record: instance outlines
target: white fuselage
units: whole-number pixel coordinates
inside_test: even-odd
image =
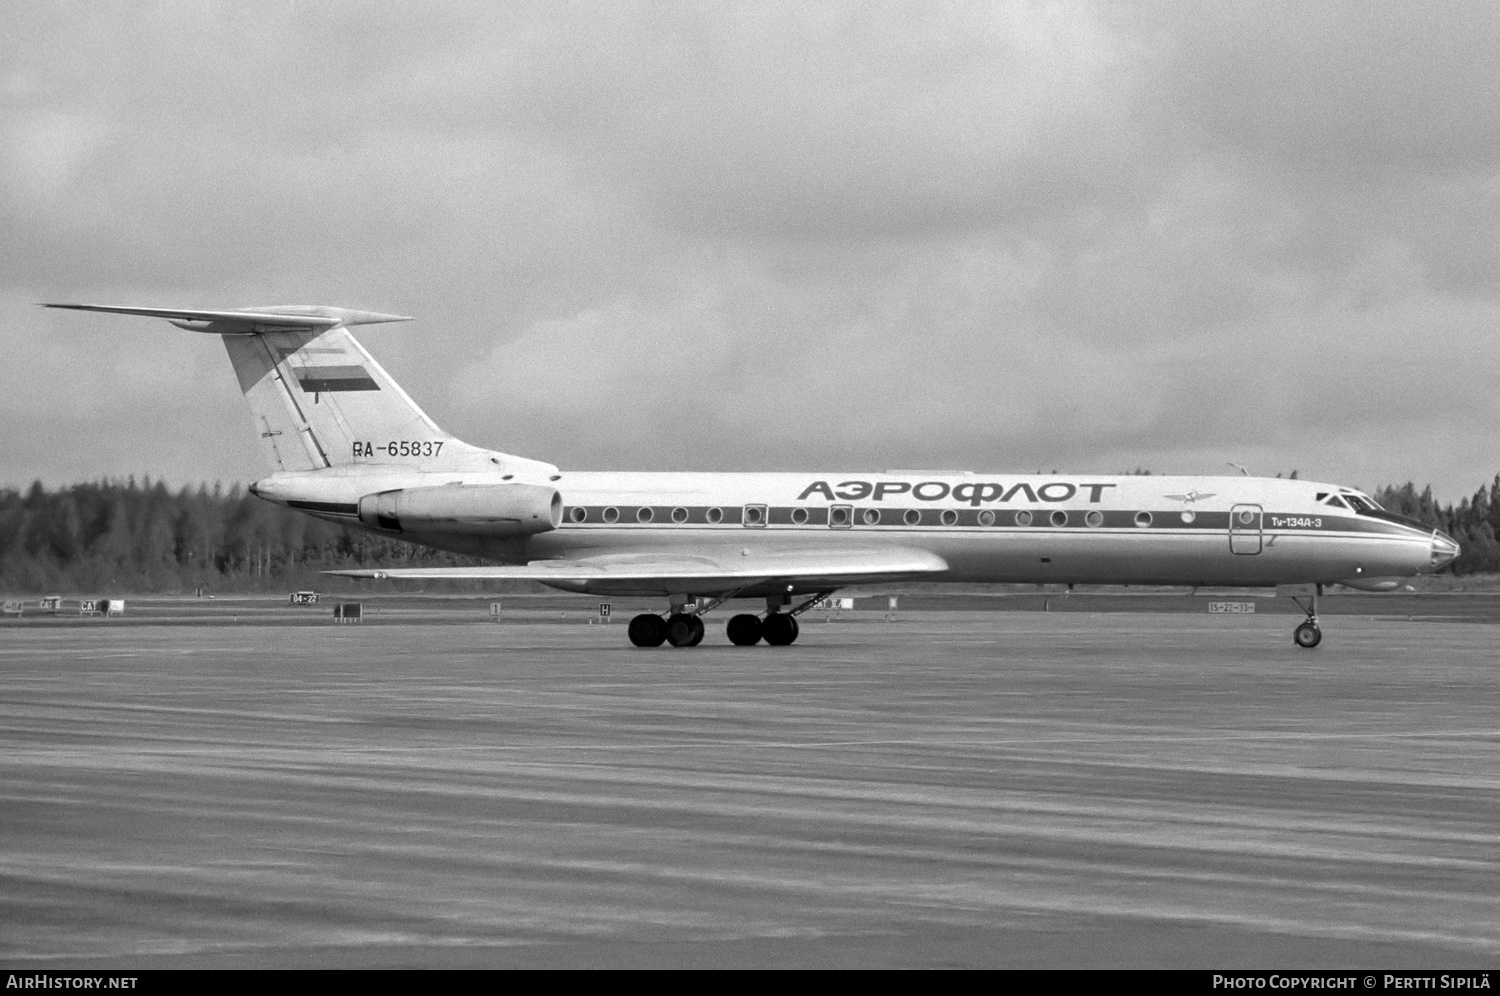
[[[1442,533],[1379,511],[1357,512],[1335,496],[1358,496],[1351,488],[1298,480],[1235,477],[967,474],[921,472],[699,473],[562,472],[526,481],[481,473],[428,473],[371,467],[313,474],[277,474],[254,486],[259,496],[337,521],[356,524],[360,498],[393,489],[451,484],[503,486],[509,482],[555,487],[563,499],[561,524],[533,535],[509,538],[397,527],[372,531],[508,564],[645,551],[806,550],[873,547],[924,550],[943,558],[950,569],[933,581],[978,582],[1261,586],[1341,582],[1378,588],[1450,561],[1458,548]]]

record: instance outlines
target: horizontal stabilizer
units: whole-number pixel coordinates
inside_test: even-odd
[[[186,309],[148,308],[86,304],[44,303],[42,307],[163,318],[182,328],[222,334],[269,332],[296,329],[324,329],[342,325],[357,325],[409,321],[410,317],[322,306],[281,306],[223,311]]]
[[[948,563],[931,552],[902,548],[827,550],[754,551],[735,549],[705,554],[618,554],[568,560],[535,561],[523,566],[500,566],[378,569],[331,571],[323,573],[354,578],[405,580],[529,580],[557,586],[602,591],[617,589],[714,593],[749,587],[769,582],[794,584],[801,588],[838,587],[845,585],[919,577],[948,571]]]

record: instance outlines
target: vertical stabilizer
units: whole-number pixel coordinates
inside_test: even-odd
[[[446,465],[444,450],[454,459],[466,448],[434,424],[342,325],[327,329],[274,331],[249,335],[225,334],[222,338],[251,411],[267,463],[277,470],[302,471],[365,464],[412,466]]]
[[[351,334],[347,326],[409,320],[400,316],[320,306],[283,306],[227,311],[213,311],[74,304],[46,304],[54,308],[160,317],[183,329],[221,335],[249,407],[265,460],[274,471],[301,472],[373,466],[428,471],[478,470],[531,475],[556,473],[555,466],[469,445],[440,430]]]

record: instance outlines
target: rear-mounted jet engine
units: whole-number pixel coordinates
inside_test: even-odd
[[[358,503],[359,520],[366,525],[379,529],[413,532],[434,532],[482,536],[522,536],[544,532],[557,528],[561,521],[562,499],[559,491],[547,487],[524,484],[431,486],[393,490],[364,496]]]

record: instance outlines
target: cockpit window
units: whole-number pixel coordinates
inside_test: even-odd
[[[1402,525],[1425,532],[1433,530],[1431,525],[1409,516],[1393,513],[1385,510],[1377,503],[1366,495],[1352,492],[1343,492],[1340,497],[1358,514],[1385,521]]]
[[[1324,503],[1328,505],[1342,508],[1347,507],[1344,502],[1338,495],[1331,495]]]

